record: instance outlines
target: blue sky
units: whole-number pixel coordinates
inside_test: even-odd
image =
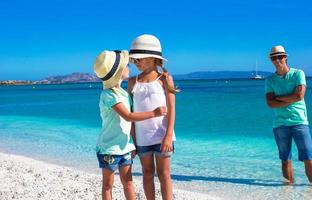
[[[182,1],[174,0],[142,1],[66,0],[41,1],[29,0],[0,1],[0,80],[9,79],[40,79],[48,76],[82,72],[93,73],[92,67],[95,57],[104,49],[129,49],[131,42],[136,36],[146,33],[156,35],[162,43],[164,56],[170,61],[165,65],[172,74],[182,74],[197,71],[217,71],[222,70],[245,71],[254,70],[256,60],[258,60],[259,70],[268,71],[273,71],[273,67],[269,61],[268,56],[271,46],[280,44],[284,45],[289,55],[289,65],[303,69],[312,76],[312,0],[274,0],[263,0],[259,1],[249,0],[232,1],[228,0],[205,0]]]

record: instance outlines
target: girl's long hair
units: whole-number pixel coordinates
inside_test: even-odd
[[[159,73],[163,74],[165,78],[165,82],[168,92],[173,93],[177,93],[181,91],[178,87],[174,85],[169,81],[170,75],[170,74],[166,68],[165,68],[163,63],[164,63],[162,59],[160,59],[156,58],[155,60],[157,68]]]

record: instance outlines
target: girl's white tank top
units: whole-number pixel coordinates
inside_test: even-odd
[[[132,91],[133,97],[133,108],[134,112],[139,112],[152,111],[160,106],[166,106],[166,99],[165,92],[162,86],[159,82],[159,78],[163,75],[160,75],[157,79],[151,82],[146,83],[142,82],[138,82],[138,77],[136,77],[136,82],[134,86]],[[137,122],[135,122],[136,142],[137,146],[147,146],[161,143],[166,133],[167,122],[167,118],[164,116],[160,116],[149,119]],[[173,131],[173,141],[175,141],[175,134]]]

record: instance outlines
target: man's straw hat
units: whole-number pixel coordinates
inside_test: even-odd
[[[284,47],[280,45],[276,46],[273,46],[271,49],[270,53],[270,57],[272,57],[282,55],[286,56],[289,54],[286,54]]]

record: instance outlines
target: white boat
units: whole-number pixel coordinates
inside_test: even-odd
[[[252,75],[251,79],[256,80],[261,80],[266,78],[262,76],[263,75],[258,74],[258,63],[256,60],[256,67],[255,74],[252,74]]]
[[[256,80],[260,80],[264,79],[264,77],[258,74],[257,74],[253,76],[252,75],[251,79]]]

